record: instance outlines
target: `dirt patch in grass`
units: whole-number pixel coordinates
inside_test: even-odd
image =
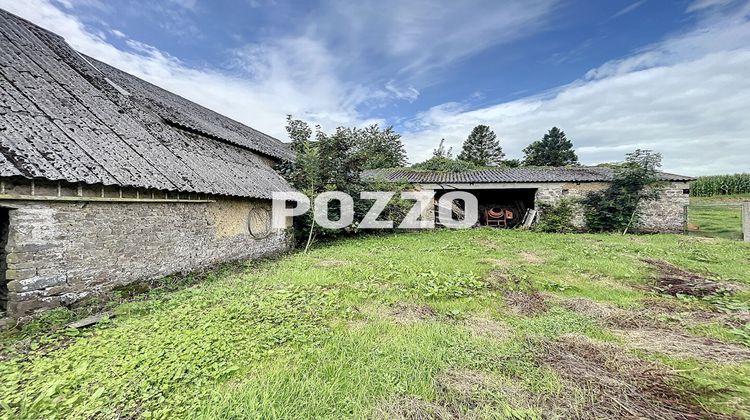
[[[539,399],[531,393],[482,371],[463,369],[450,369],[437,374],[433,380],[437,396],[436,401],[425,401],[416,397],[403,397],[382,402],[376,406],[371,418],[382,419],[420,420],[437,419],[465,419],[508,418],[509,410],[517,414],[531,414],[531,403]],[[531,418],[539,416],[524,415],[517,418]]]
[[[733,292],[734,288],[730,285],[714,281],[700,275],[683,270],[669,263],[662,261],[650,259],[643,259],[642,261],[656,268],[658,273],[656,280],[657,284],[655,288],[659,292],[670,295],[688,295],[701,298],[707,296],[722,293]]]
[[[519,387],[501,380],[486,372],[467,369],[451,369],[439,373],[434,379],[434,385],[438,393],[442,405],[457,418],[485,418],[481,413],[496,413],[492,418],[496,418],[497,413],[502,412],[502,407],[510,407],[514,410],[530,410],[537,399],[533,394]]]
[[[636,312],[623,309],[613,306],[583,298],[564,299],[559,302],[561,306],[584,315],[592,319],[605,326],[617,328],[638,328],[656,325],[658,322],[645,311]]]
[[[392,306],[387,314],[396,322],[402,324],[410,324],[436,318],[437,314],[431,306],[427,305],[423,305],[404,303],[397,303]]]
[[[414,397],[403,397],[379,403],[375,408],[372,414],[371,419],[415,420],[423,420],[432,419],[436,420],[445,419],[452,419],[454,418],[450,411],[445,407],[439,404],[427,401]]]
[[[489,239],[480,239],[476,242],[482,249],[495,250],[501,249],[500,248],[500,244],[496,241]]]
[[[682,325],[657,319],[659,313],[650,308],[637,311],[631,311],[582,298],[575,298],[560,301],[561,306],[585,315],[591,318],[603,326],[610,327],[616,335],[624,339],[630,348],[653,352],[657,352],[679,357],[701,359],[724,362],[742,361],[750,360],[750,349],[737,345],[722,342],[709,338],[693,336],[682,332]],[[690,317],[704,317],[712,322],[716,322],[723,317],[732,317],[729,315],[695,311],[669,314],[691,325],[696,325]]]
[[[710,338],[693,336],[670,330],[651,328],[632,330],[621,330],[614,332],[619,336],[625,339],[631,348],[651,352],[656,352],[682,358],[692,358],[722,362],[739,362],[750,361],[750,349],[740,345],[725,343]]]
[[[508,272],[503,269],[497,269],[491,271],[484,279],[488,286],[492,290],[506,291],[529,290],[533,290],[533,285],[528,278],[525,279]]]
[[[562,408],[569,413],[564,417],[589,418],[651,418],[674,419],[724,418],[716,413],[709,412],[696,401],[696,394],[677,386],[681,379],[661,365],[641,360],[612,345],[595,343],[582,336],[568,335],[554,341],[544,341],[537,343],[537,361],[554,369],[560,376],[565,389],[550,402],[554,405]]]
[[[534,253],[526,251],[525,251],[518,254],[525,262],[532,264],[540,264],[544,263],[544,259]]]
[[[337,260],[322,260],[316,263],[317,268],[318,267],[322,267],[326,268],[333,267],[340,267],[345,266],[349,264],[347,261]]]
[[[536,291],[527,292],[521,291],[507,291],[504,298],[506,304],[513,312],[528,316],[538,315],[548,310],[549,306],[544,295]]]
[[[513,337],[513,332],[507,325],[502,322],[486,318],[473,317],[475,318],[469,318],[464,321],[464,324],[469,331],[473,334],[479,336],[487,337],[499,340],[506,340]]]
[[[503,259],[485,258],[478,261],[481,263],[490,265],[501,268],[505,268],[511,266],[512,264],[510,261]]]

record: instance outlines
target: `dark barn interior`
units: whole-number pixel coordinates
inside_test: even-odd
[[[479,224],[482,226],[494,226],[511,228],[520,225],[527,210],[528,209],[533,209],[535,196],[537,190],[532,188],[525,189],[486,189],[462,190],[472,194],[477,198],[479,210]],[[438,199],[444,194],[453,190],[440,190],[436,192],[436,199]],[[463,203],[456,203],[463,208]]]

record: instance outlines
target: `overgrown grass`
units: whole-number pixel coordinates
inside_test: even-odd
[[[621,340],[595,320],[557,305],[553,299],[585,298],[628,309],[644,308],[646,297],[707,309],[724,303],[685,301],[648,292],[654,270],[640,259],[656,258],[716,279],[749,285],[750,245],[722,240],[707,242],[683,236],[566,235],[484,229],[464,231],[442,231],[349,239],[275,261],[249,264],[233,269],[216,271],[196,286],[114,306],[116,317],[87,331],[59,328],[71,315],[59,310],[23,330],[2,337],[0,400],[4,417],[48,418],[185,417],[194,415],[207,418],[359,418],[373,416],[382,405],[405,398],[433,402],[444,398],[434,383],[440,372],[459,370],[484,372],[536,396],[566,394],[556,372],[533,358],[537,340],[553,340],[570,333],[617,344]],[[733,388],[735,394],[706,398],[700,402],[719,412],[750,416],[750,387],[746,373],[750,368],[747,362],[703,365],[692,360],[659,355],[678,369],[688,368],[695,387],[707,382]],[[490,395],[483,415],[501,417],[512,415],[542,415],[545,409],[529,399],[529,407],[522,407],[502,393]],[[540,313],[524,314],[507,305],[502,297],[508,289],[545,292],[549,308]],[[742,329],[708,323],[691,328],[690,333],[741,342]],[[413,305],[430,309],[424,319],[400,319],[393,309],[399,305]],[[469,327],[476,318],[505,330],[503,338],[478,334]]]
[[[691,203],[688,209],[688,228],[691,235],[739,240],[743,240],[742,223],[742,201],[750,201],[750,194],[737,194],[733,195],[722,195],[706,197],[691,197]]]

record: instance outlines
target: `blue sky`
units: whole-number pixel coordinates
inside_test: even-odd
[[[374,122],[394,126],[401,132],[412,162],[424,160],[442,137],[457,149],[475,124],[490,124],[510,157],[522,157],[522,149],[554,125],[562,127],[577,147],[584,164],[618,160],[634,148],[648,148],[663,152],[665,169],[690,174],[750,171],[750,80],[750,2],[743,0],[467,0],[463,1],[381,0],[376,1],[190,0],[143,1],[59,0],[0,1],[1,6],[64,36],[76,48],[286,141],[283,118],[289,113],[330,129],[339,125],[360,125]]]

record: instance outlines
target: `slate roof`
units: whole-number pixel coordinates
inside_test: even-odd
[[[261,198],[269,198],[272,191],[288,191],[292,188],[268,165],[267,159],[281,160],[293,157],[286,145],[275,139],[112,67],[77,53],[60,37],[5,11],[0,8],[0,175],[75,182]]]
[[[400,181],[418,184],[469,183],[540,183],[563,182],[606,182],[612,179],[613,172],[610,168],[598,167],[521,167],[519,168],[485,169],[462,172],[448,172],[422,171],[406,168],[369,170],[363,173],[363,178],[379,178],[389,181]],[[665,181],[690,181],[695,178],[661,172],[659,177]]]

